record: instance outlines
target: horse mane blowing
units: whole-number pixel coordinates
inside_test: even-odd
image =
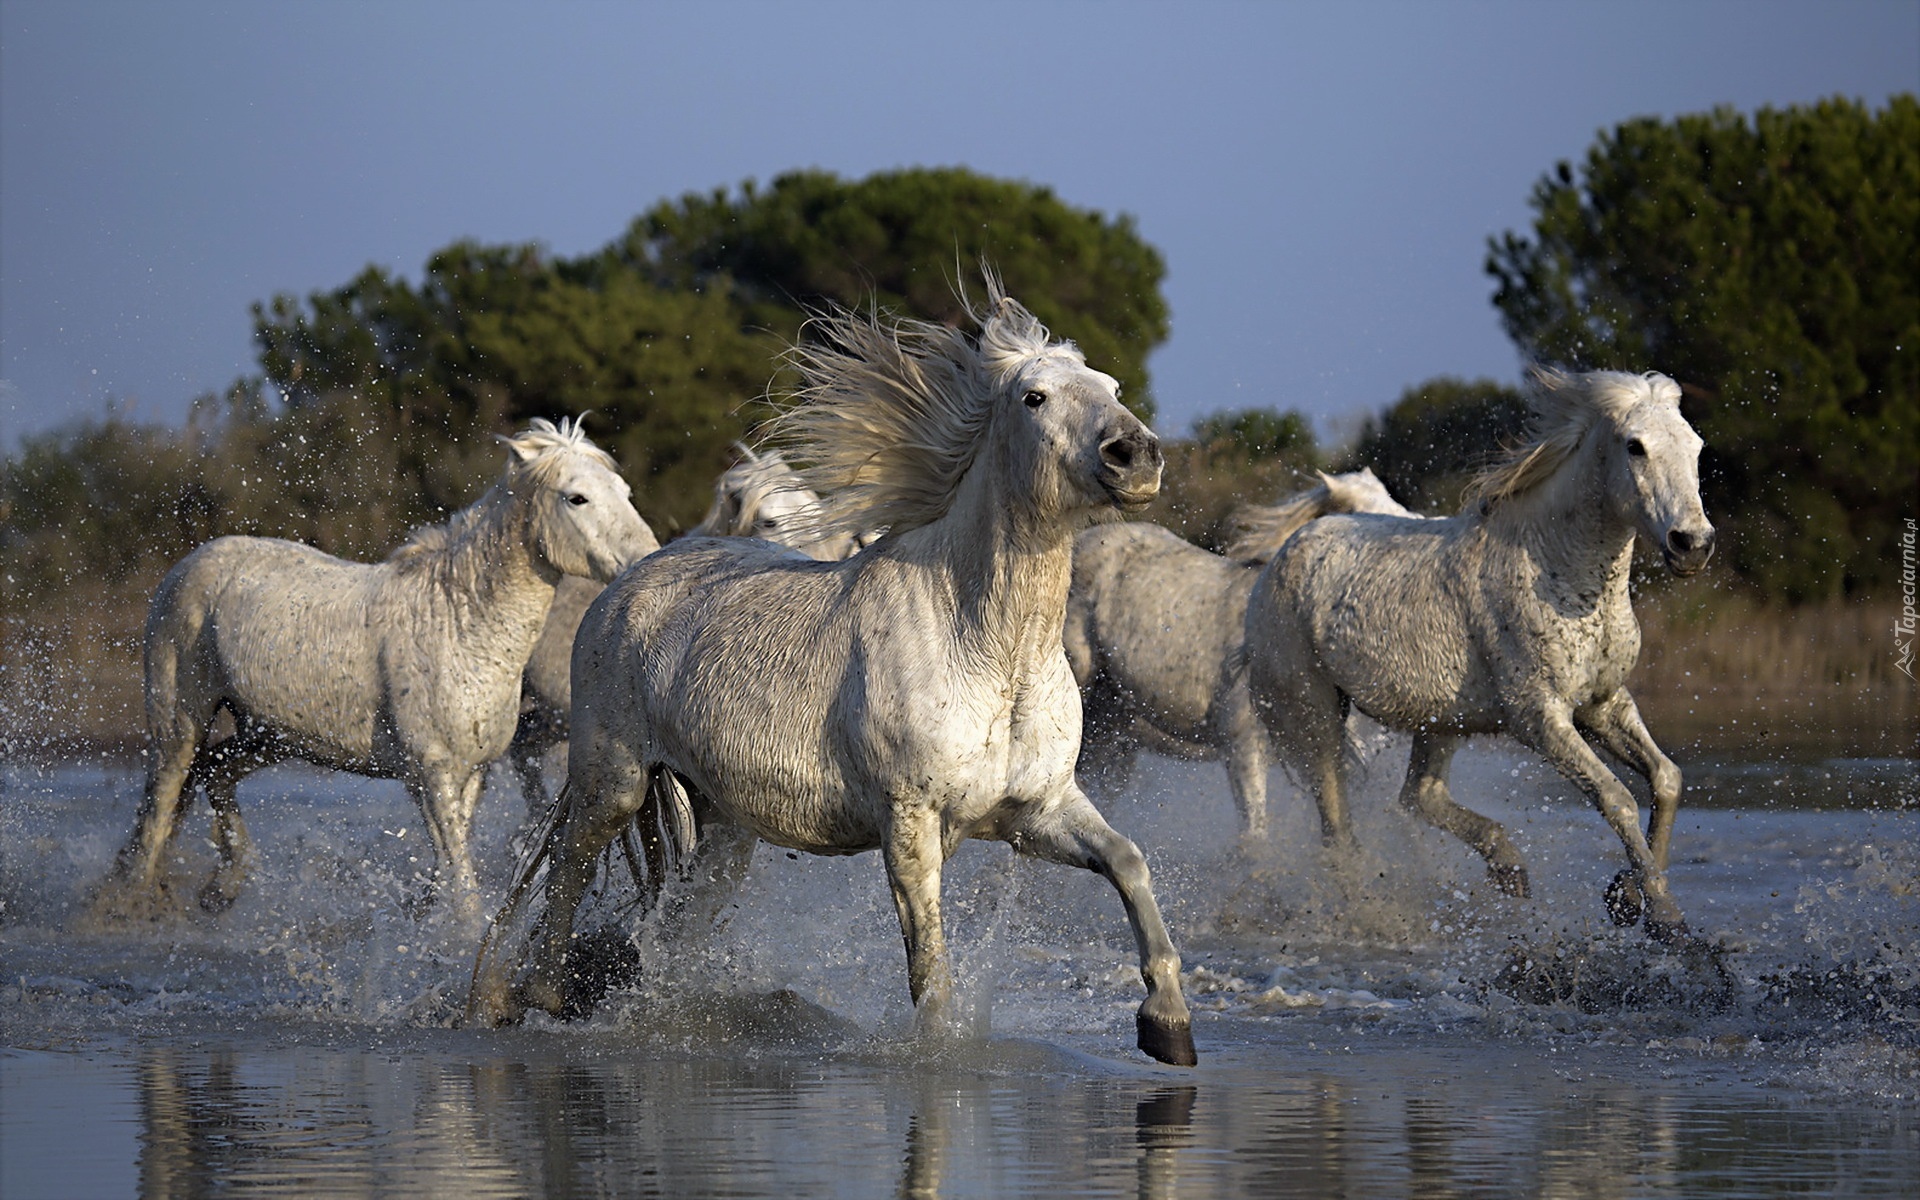
[[[1528,440],[1511,450],[1505,458],[1479,472],[1464,489],[1461,510],[1480,509],[1484,514],[1505,501],[1524,494],[1551,477],[1576,450],[1597,419],[1620,416],[1644,399],[1677,407],[1682,394],[1678,384],[1660,372],[1597,371],[1574,375],[1554,367],[1536,366],[1529,370],[1531,419]]]
[[[840,308],[815,315],[805,329],[812,338],[789,350],[786,361],[802,375],[802,383],[770,426],[768,439],[796,462],[803,481],[823,498],[811,516],[817,536],[860,535],[882,526],[901,531],[935,522],[948,511],[960,480],[971,466],[991,414],[993,398],[1011,375],[1037,358],[1057,356],[1084,367],[1084,355],[1069,342],[1053,343],[1049,330],[989,276],[987,308],[967,311],[981,331],[973,339],[956,327],[909,318],[865,317]]]

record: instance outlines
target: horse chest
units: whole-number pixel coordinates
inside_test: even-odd
[[[1623,685],[1637,655],[1639,633],[1629,610],[1617,605],[1587,604],[1584,611],[1573,609],[1571,617],[1554,605],[1527,606],[1506,613],[1490,641],[1492,674],[1505,683],[1529,680],[1578,706],[1604,698]]]

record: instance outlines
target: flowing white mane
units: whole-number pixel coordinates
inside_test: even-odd
[[[1510,452],[1504,460],[1478,473],[1463,493],[1463,510],[1479,505],[1483,511],[1534,488],[1552,476],[1577,448],[1597,417],[1617,418],[1643,401],[1678,406],[1681,394],[1679,386],[1664,374],[1599,371],[1574,374],[1539,366],[1532,370],[1530,439]]]
[[[819,535],[859,534],[882,526],[902,530],[927,524],[943,516],[973,459],[992,412],[992,400],[1014,375],[1038,358],[1057,354],[1084,366],[1084,356],[1070,343],[1052,341],[1048,330],[990,277],[987,310],[968,314],[981,326],[976,338],[939,323],[834,310],[809,321],[812,340],[791,350],[788,358],[804,381],[773,425],[770,438],[804,466],[798,470],[804,482],[823,497],[813,517]]]

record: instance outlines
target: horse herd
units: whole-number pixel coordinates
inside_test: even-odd
[[[822,855],[881,850],[907,949],[909,987],[922,1021],[940,1023],[952,997],[941,911],[942,864],[969,837],[1103,874],[1118,891],[1135,935],[1147,994],[1137,1013],[1139,1048],[1168,1064],[1196,1062],[1177,956],[1137,846],[1111,828],[1089,797],[1123,788],[1139,748],[1226,763],[1246,839],[1265,838],[1268,767],[1282,763],[1313,793],[1332,854],[1352,846],[1341,771],[1352,709],[1413,737],[1401,803],[1480,852],[1500,889],[1526,896],[1528,873],[1504,828],[1450,798],[1448,763],[1467,736],[1502,732],[1535,749],[1586,793],[1621,838],[1629,862],[1605,895],[1613,919],[1668,942],[1687,936],[1665,874],[1681,775],[1648,734],[1623,683],[1639,649],[1627,582],[1636,538],[1657,547],[1674,573],[1699,571],[1714,543],[1697,491],[1700,440],[1678,412],[1679,388],[1660,374],[1536,372],[1532,440],[1478,478],[1457,516],[1423,519],[1398,506],[1368,471],[1330,478],[1280,506],[1250,509],[1224,557],[1151,525],[1113,521],[1155,499],[1164,462],[1156,437],[1118,401],[1118,385],[992,283],[974,334],[911,319],[832,313],[789,356],[804,382],[764,440],[722,479],[699,534],[660,548],[609,457],[565,419],[506,438],[506,471],[477,503],[368,565],[275,539],[221,537],[176,564],[154,594],[144,635],[149,768],[137,826],[94,900],[110,916],[140,914],[162,902],[165,851],[196,788],[208,793],[219,865],[198,896],[213,911],[235,900],[253,854],[234,790],[245,774],[285,757],[404,782],[423,814],[436,857],[427,890],[477,926],[481,909],[468,835],[488,764],[510,758],[540,819],[505,901],[481,942],[467,1015],[479,1025],[581,1011],[586,984],[575,914],[617,846],[646,905],[678,879],[711,911],[740,876],[758,839]],[[1598,745],[1648,778],[1654,806],[1644,834],[1633,797],[1593,748]],[[566,783],[548,804],[539,756],[566,739]],[[208,737],[223,708],[235,732]]]

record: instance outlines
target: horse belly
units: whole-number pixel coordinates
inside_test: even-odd
[[[1335,624],[1320,636],[1317,657],[1340,691],[1360,710],[1381,723],[1403,728],[1429,723],[1460,732],[1489,731],[1498,726],[1502,709],[1486,672],[1460,625],[1434,613],[1419,621],[1403,610],[1403,620],[1394,628],[1379,625]]]

